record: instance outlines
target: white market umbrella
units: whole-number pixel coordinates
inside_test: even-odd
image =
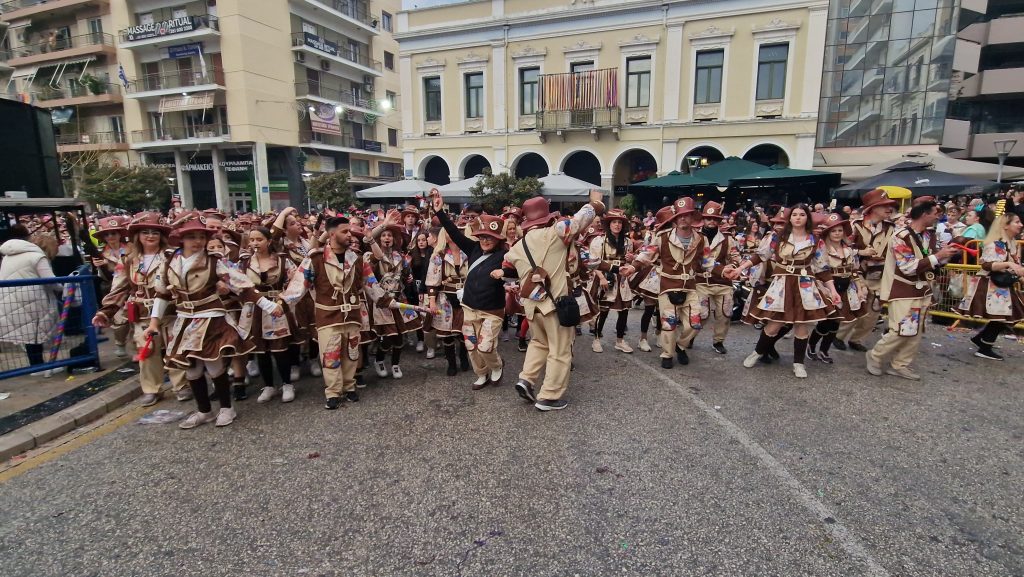
[[[437,187],[445,202],[450,204],[455,203],[467,203],[473,201],[473,195],[471,190],[478,182],[484,178],[483,174],[453,182],[447,185]]]
[[[362,199],[403,198],[414,198],[418,196],[426,196],[432,188],[436,188],[436,185],[422,180],[410,179],[403,179],[378,186],[361,190],[356,192],[356,198]]]
[[[591,190],[599,190],[608,195],[609,190],[582,180],[560,173],[553,173],[539,179],[542,184],[541,195],[545,197],[562,200],[567,202],[585,200],[589,195]]]

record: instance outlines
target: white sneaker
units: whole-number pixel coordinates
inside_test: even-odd
[[[481,375],[474,381],[473,386],[479,388],[483,387],[485,385],[489,382],[489,375]]]
[[[624,353],[629,354],[633,353],[635,351],[624,341],[619,341],[615,344],[614,348]]]
[[[158,394],[147,393],[141,396],[141,403],[140,403],[142,407],[148,407],[156,404],[160,400]]]
[[[503,372],[503,366],[501,366],[496,369],[491,370],[489,376],[491,382],[497,383],[501,379]]]
[[[743,361],[743,366],[746,368],[753,368],[757,364],[759,359],[761,355],[755,351],[749,354]]]
[[[184,429],[192,429],[206,423],[211,422],[217,419],[217,416],[211,411],[207,413],[197,412],[192,413],[192,414],[179,424],[179,428]]]
[[[320,364],[317,359],[310,359],[309,364],[309,372],[311,376],[316,377],[322,377],[322,369]]]
[[[115,356],[119,358],[123,358],[123,357],[127,356],[126,346],[122,345],[115,345]]]
[[[282,387],[281,403],[286,403],[291,402],[295,399],[295,394],[294,385],[290,384],[284,384]]]
[[[387,376],[387,370],[384,362],[380,361],[374,361],[374,365],[377,375],[382,378]]]
[[[796,378],[807,378],[808,375],[805,368],[805,365],[801,363],[793,363],[793,371]]]
[[[649,352],[652,350],[649,344],[648,343],[647,339],[641,339],[639,342],[639,349],[644,352]]]
[[[31,373],[31,376],[38,377],[48,378],[52,375],[54,371],[51,369],[52,370],[47,370]]]
[[[400,379],[404,376],[403,375],[402,371],[399,365],[392,365],[392,377],[395,379]]]
[[[247,373],[249,377],[255,377],[259,375],[259,369],[258,362],[254,359],[250,359],[247,363],[245,368]]]
[[[426,359],[434,359],[435,357],[435,349],[431,348],[427,348],[429,349],[426,349]]]
[[[276,394],[276,387],[264,386],[257,400],[258,403],[264,403],[270,401]]]
[[[301,372],[300,367],[297,365],[291,367],[290,374],[290,380],[294,382],[301,378]]]
[[[425,347],[425,345],[423,341],[417,341],[416,346],[416,352],[423,352]]]
[[[600,340],[595,339],[592,344],[592,348],[593,352],[597,353],[601,353],[603,352],[603,348],[602,344]]]
[[[193,399],[193,394],[190,388],[185,388],[176,392],[175,394],[177,401],[181,402],[185,402]]]
[[[237,416],[237,414],[233,408],[221,408],[217,416],[215,425],[218,427],[222,427],[230,425],[234,421]]]

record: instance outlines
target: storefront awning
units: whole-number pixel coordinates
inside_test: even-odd
[[[159,105],[159,113],[178,111],[196,110],[212,108],[214,104],[215,93],[212,91],[182,95],[166,96],[161,99]]]

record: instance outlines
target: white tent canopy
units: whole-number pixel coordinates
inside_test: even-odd
[[[865,167],[843,172],[843,182],[859,182],[886,172],[890,167],[905,162],[930,164],[932,169],[943,172],[972,177],[985,180],[996,180],[998,172],[998,164],[957,159],[939,154],[930,155],[922,154],[909,154]],[[1004,166],[1002,176],[1004,181],[1024,178],[1024,168],[1013,166]]]
[[[356,192],[356,198],[362,199],[403,198],[414,198],[417,196],[425,196],[432,189],[437,186],[424,180],[406,179],[388,183]]]
[[[568,201],[584,201],[589,195],[591,190],[599,190],[606,194],[610,193],[607,189],[573,177],[560,173],[552,173],[539,179],[542,184],[541,195],[548,198],[557,199]]]
[[[472,202],[473,196],[470,189],[475,186],[480,180],[484,178],[481,174],[451,183],[437,188],[442,195],[446,203],[461,203]]]

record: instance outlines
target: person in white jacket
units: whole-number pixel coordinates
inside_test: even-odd
[[[24,345],[30,366],[44,364],[44,346],[52,339],[58,318],[58,309],[54,291],[44,285],[25,286],[0,288],[0,342]],[[12,227],[11,234],[12,238],[0,245],[0,280],[17,280],[51,278],[55,277],[51,265],[42,248],[27,240],[30,236],[27,228],[20,224]],[[60,291],[60,284],[54,284],[53,289]]]

